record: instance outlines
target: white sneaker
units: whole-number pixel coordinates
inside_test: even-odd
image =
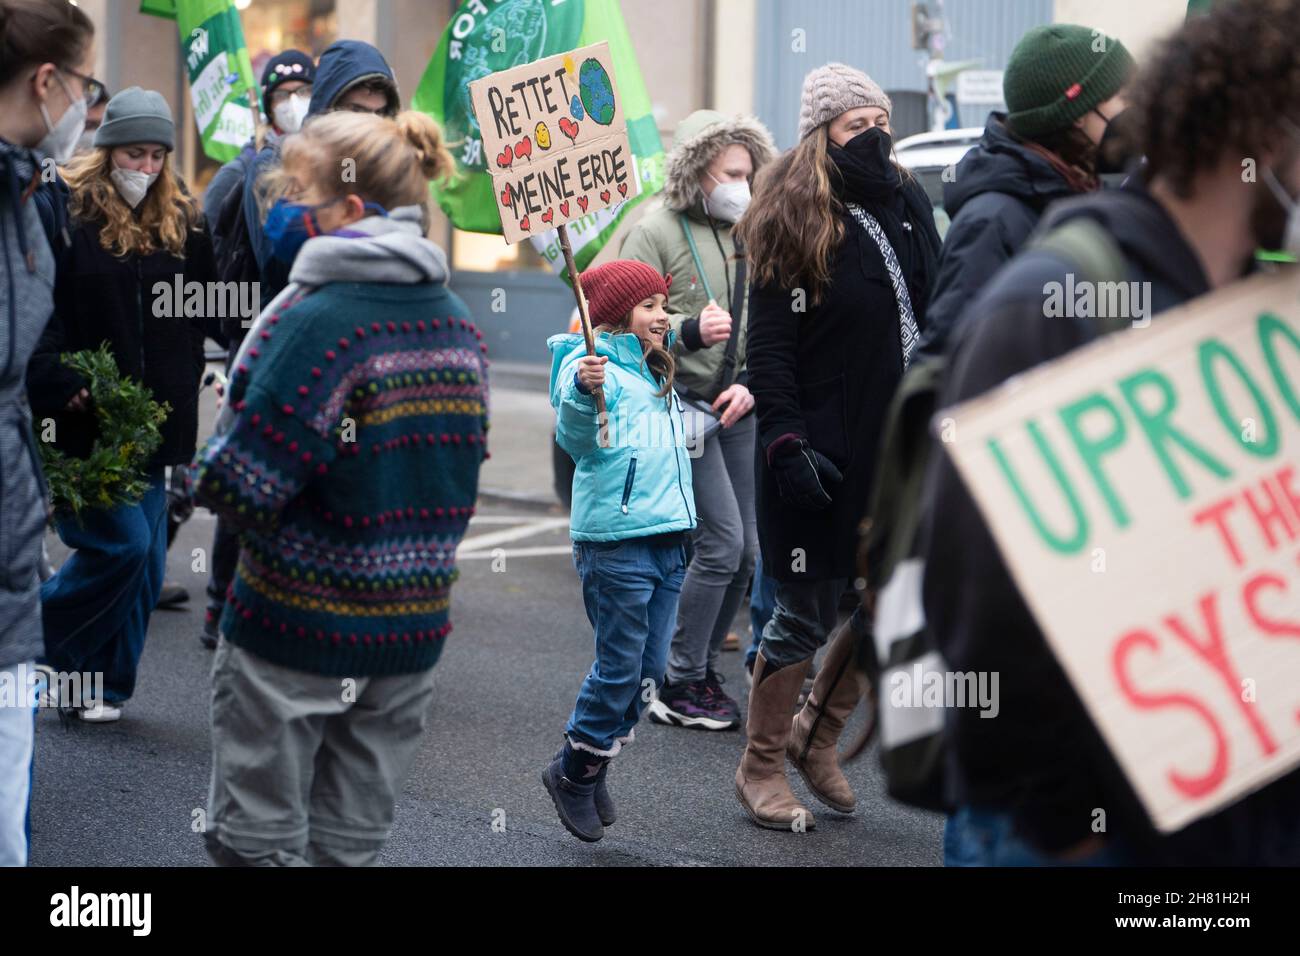
[[[87,701],[85,707],[77,713],[82,721],[94,723],[103,723],[114,722],[120,719],[122,715],[122,710],[120,706],[92,698]]]

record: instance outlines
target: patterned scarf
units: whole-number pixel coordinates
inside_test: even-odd
[[[916,321],[905,276],[895,251],[878,220],[856,203],[845,204],[848,210],[876,244],[883,258],[895,296],[900,328],[900,340],[904,372],[910,364],[913,353],[920,338],[920,331]]]

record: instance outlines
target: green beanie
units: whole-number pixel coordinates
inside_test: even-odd
[[[1088,27],[1064,24],[1034,27],[1016,45],[1004,74],[1004,97],[1008,110],[1007,123],[1018,136],[1034,139],[1065,129],[1099,105],[1120,92],[1133,70],[1134,60],[1120,41]]]

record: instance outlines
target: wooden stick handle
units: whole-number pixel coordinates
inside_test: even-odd
[[[594,333],[589,316],[587,303],[580,281],[567,231],[566,225],[562,224],[557,227],[558,236],[577,303],[581,325],[588,355],[596,355]],[[593,393],[599,421],[601,425],[599,441],[601,447],[607,447],[607,416],[603,389],[597,388]]]

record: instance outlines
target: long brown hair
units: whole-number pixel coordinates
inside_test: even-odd
[[[162,249],[177,257],[183,257],[188,234],[200,224],[201,216],[199,204],[172,170],[171,155],[166,156],[158,177],[137,209],[133,210],[121,197],[111,179],[113,167],[110,149],[100,147],[75,156],[62,172],[71,192],[69,211],[73,219],[83,222],[95,221],[100,223],[99,240],[103,248],[119,258],[134,254],[146,256]]]
[[[787,290],[806,288],[811,305],[818,305],[830,281],[835,252],[846,232],[840,214],[844,209],[833,184],[842,176],[830,154],[829,124],[822,124],[811,132],[793,148],[762,168],[756,176],[751,204],[734,229],[745,247],[754,285],[775,284]],[[891,162],[904,183],[915,178],[893,155],[892,130],[887,129],[891,138]]]
[[[675,376],[675,360],[671,352],[646,340],[638,337],[642,347],[643,356],[642,363],[663,381],[662,387],[655,393],[655,397],[665,397],[672,388]],[[617,324],[602,323],[593,329],[594,333],[630,334],[631,311]]]
[[[839,205],[832,183],[837,173],[828,152],[828,127],[824,124],[815,129],[797,145],[758,171],[754,186],[752,202],[734,229],[746,249],[754,284],[758,286],[775,284],[785,289],[807,287],[812,305],[819,304],[824,287],[829,284],[834,253],[844,236],[844,227],[837,213]]]

